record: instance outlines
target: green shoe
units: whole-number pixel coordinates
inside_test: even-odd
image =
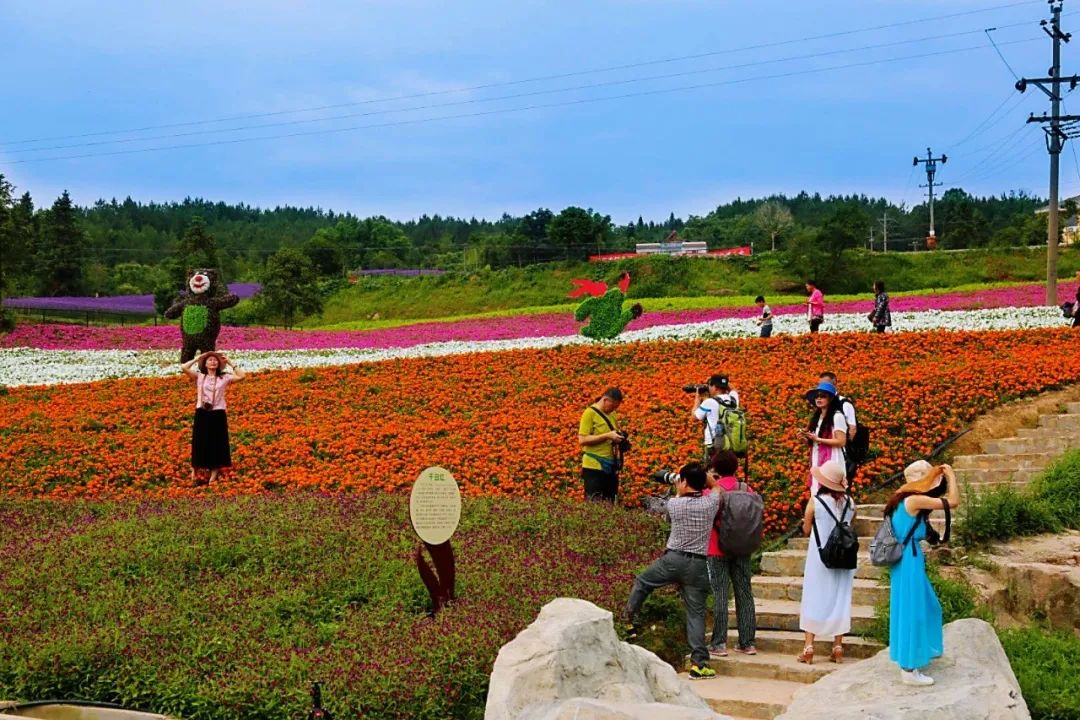
[[[712,679],[718,675],[715,670],[711,669],[708,665],[703,664],[701,665],[692,665],[689,671],[689,678],[693,680]]]

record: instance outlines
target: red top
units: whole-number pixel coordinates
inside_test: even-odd
[[[716,527],[719,523],[719,516],[710,533],[707,556],[723,557],[724,553],[720,550],[718,542],[718,535]],[[716,483],[717,487],[729,491],[737,489],[739,482],[737,478],[732,476],[717,478]]]

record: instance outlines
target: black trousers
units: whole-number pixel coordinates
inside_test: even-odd
[[[613,503],[617,500],[618,484],[618,474],[608,473],[601,470],[582,468],[581,472],[584,483],[584,494],[586,500],[600,500]]]
[[[823,322],[823,318],[812,318],[809,322],[810,329],[810,333],[817,333],[820,327]]]

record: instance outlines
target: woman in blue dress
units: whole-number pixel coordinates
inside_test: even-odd
[[[934,685],[934,680],[920,671],[943,653],[942,609],[927,575],[925,560],[920,541],[927,538],[930,513],[947,505],[951,509],[959,507],[960,495],[954,472],[948,464],[934,467],[922,459],[908,466],[904,472],[906,483],[894,494],[885,507],[884,513],[898,540],[904,541],[915,526],[911,538],[904,546],[900,561],[892,566],[890,577],[890,658],[900,666],[902,682],[909,685],[924,686]],[[930,527],[931,542],[936,539],[936,532]]]

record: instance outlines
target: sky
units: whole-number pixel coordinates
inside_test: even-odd
[[[595,209],[619,222],[705,214],[723,202],[775,193],[869,194],[912,205],[919,202],[927,176],[912,163],[915,154],[948,155],[936,180],[981,195],[1021,190],[1046,197],[1049,162],[1038,125],[1024,123],[1029,113],[1049,112],[1049,100],[1035,88],[1018,94],[1013,75],[1046,76],[1052,45],[1038,25],[1049,14],[1046,0],[829,0],[822,3],[749,0],[468,0],[452,3],[419,0],[291,2],[275,1],[93,2],[0,2],[0,61],[7,70],[0,86],[0,172],[41,206],[67,189],[79,205],[112,198],[163,202],[195,197],[261,206],[308,206],[404,220],[426,214],[489,218],[573,205]],[[1080,160],[1069,146],[1061,157],[1062,196],[1080,192]],[[1080,71],[1076,42],[1062,47],[1063,74]],[[1080,30],[1080,1],[1065,4],[1063,30]]]

